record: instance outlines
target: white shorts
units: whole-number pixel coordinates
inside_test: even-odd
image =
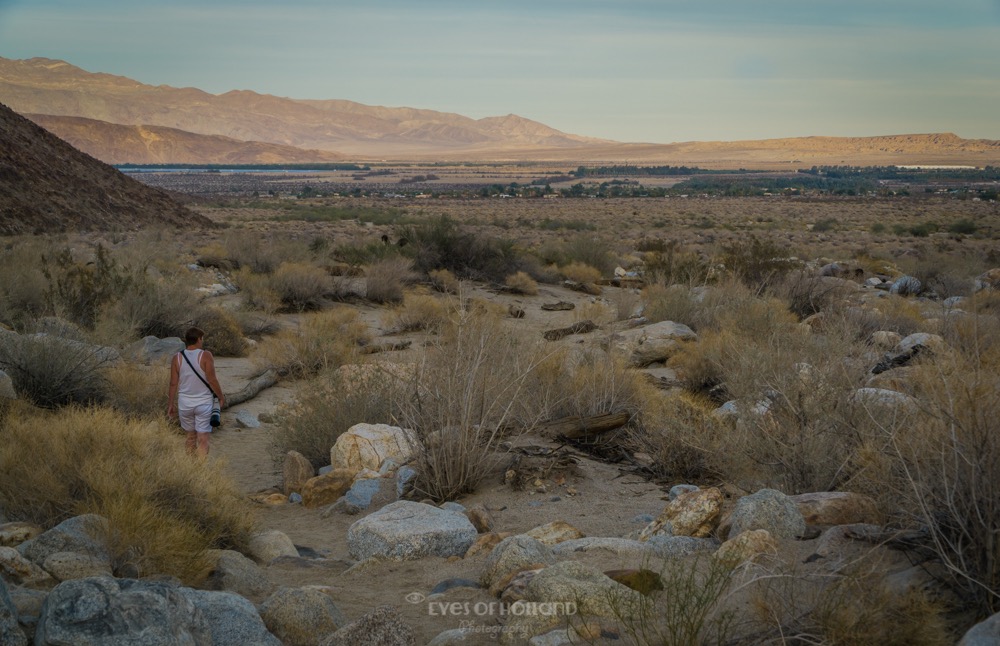
[[[187,432],[211,433],[213,429],[210,424],[211,413],[213,406],[213,402],[201,404],[189,409],[179,409],[178,413],[180,424],[183,430]]]

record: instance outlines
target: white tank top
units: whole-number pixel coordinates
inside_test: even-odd
[[[186,350],[182,350],[196,370],[197,374],[183,357],[179,356],[175,359],[179,361],[178,408],[189,409],[208,403],[212,403],[214,396],[211,390],[198,376],[199,375],[207,381],[207,377],[199,363],[203,350]]]

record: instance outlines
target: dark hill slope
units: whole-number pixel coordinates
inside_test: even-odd
[[[0,235],[40,232],[85,231],[116,229],[136,229],[151,225],[172,226],[209,226],[212,222],[173,201],[166,193],[146,186],[76,149],[44,129],[0,104]]]

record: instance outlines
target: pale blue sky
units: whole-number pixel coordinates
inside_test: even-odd
[[[812,135],[855,136],[953,131],[962,137],[1000,139],[1000,0],[775,0],[370,0],[209,1],[205,0],[0,0],[0,56],[18,59],[38,56],[65,60],[84,69],[127,76],[144,83],[196,87],[216,94],[238,88],[295,98],[346,99],[374,105],[419,107],[481,117],[514,113],[572,133],[625,141],[729,140]]]

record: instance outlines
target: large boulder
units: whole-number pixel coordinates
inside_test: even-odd
[[[805,521],[797,505],[790,497],[779,491],[770,489],[762,489],[755,493],[739,499],[728,519],[728,536],[732,538],[745,531],[760,529],[766,529],[775,539],[793,539],[804,534],[806,527]]]
[[[397,501],[352,524],[348,531],[347,542],[352,559],[363,560],[371,558],[400,561],[417,559],[427,556],[463,556],[478,536],[478,532],[465,515],[444,510],[426,504],[409,501]]]
[[[351,487],[356,472],[349,469],[336,468],[326,473],[311,478],[301,487],[302,503],[306,508],[314,508],[334,503],[342,497]]]
[[[503,539],[489,554],[480,577],[480,583],[494,595],[498,595],[515,574],[522,571],[546,566],[554,563],[555,559],[549,548],[532,537],[522,534]]]
[[[993,268],[979,275],[975,280],[974,287],[976,291],[1000,289],[1000,268]]]
[[[385,460],[390,459],[397,464],[404,464],[413,458],[416,441],[414,434],[399,427],[382,424],[362,424],[355,425],[339,436],[331,450],[331,465],[336,469],[346,469],[357,473],[365,469],[370,469],[377,472]]]
[[[245,598],[234,593],[197,590],[189,588],[179,588],[180,593],[191,602],[204,618],[210,633],[210,646],[242,646],[250,644],[257,646],[282,646],[281,641],[269,632],[253,604]]]
[[[24,585],[32,585],[50,581],[51,577],[46,571],[20,554],[17,550],[11,547],[0,547],[0,575],[16,583]]]
[[[280,588],[260,606],[260,614],[268,630],[287,646],[313,646],[329,634],[336,631],[347,623],[343,614],[335,604],[329,595],[316,588],[302,587],[304,588]]]
[[[644,367],[656,362],[665,361],[675,354],[684,342],[697,340],[697,335],[689,326],[671,321],[663,321],[657,323],[619,332],[615,338],[616,347],[626,355],[631,365],[638,367]]]
[[[614,556],[620,562],[644,562],[657,555],[657,549],[645,542],[626,538],[612,537],[587,537],[580,539],[565,541],[553,546],[551,550],[553,555],[557,558],[567,558],[582,554],[600,553]]]
[[[753,559],[762,554],[777,554],[777,543],[771,533],[764,529],[753,529],[741,532],[728,540],[721,545],[713,557],[718,561],[733,567],[745,561]]]
[[[0,644],[12,646],[24,646],[28,643],[27,638],[18,623],[18,613],[13,601],[10,596],[4,579],[0,576]]]
[[[874,500],[867,496],[852,492],[816,492],[790,496],[791,501],[796,504],[806,523],[810,525],[844,525],[856,523],[876,523],[880,519]]]
[[[60,552],[72,552],[88,556],[107,564],[110,570],[110,556],[103,538],[107,533],[107,520],[99,515],[87,514],[70,518],[37,536],[18,545],[17,550],[26,558],[38,565],[42,565],[50,555]]]
[[[205,616],[181,591],[179,586],[158,582],[97,577],[63,582],[55,587],[46,598],[36,627],[35,644],[39,646],[70,644],[92,644],[170,646],[177,644],[212,645],[211,629]]]
[[[544,545],[550,546],[570,540],[574,540],[586,537],[579,529],[561,520],[557,520],[534,528],[525,533],[535,539]]]
[[[125,351],[126,355],[134,360],[147,365],[156,363],[167,362],[170,357],[184,350],[186,344],[182,339],[175,337],[169,337],[160,339],[155,336],[148,336],[128,346]]]
[[[364,644],[377,644],[381,646],[414,646],[416,643],[413,630],[404,620],[396,608],[387,605],[377,607],[357,620],[338,630],[320,642],[320,646],[358,646]]]
[[[10,376],[2,370],[0,370],[0,400],[8,399],[11,400],[19,398],[14,388],[13,382]]]
[[[958,646],[1000,646],[1000,613],[996,613],[979,623],[975,625],[966,632],[958,644]]]
[[[897,294],[903,296],[919,294],[922,290],[923,286],[920,280],[912,276],[905,275],[896,279],[892,284],[889,290],[891,294]]]
[[[101,576],[112,576],[113,572],[110,564],[104,559],[74,552],[56,552],[46,557],[42,564],[42,569],[58,581]]]
[[[655,535],[678,536],[689,536],[699,538],[707,537],[717,525],[722,506],[723,498],[721,491],[715,487],[682,493],[667,504],[659,517],[641,531],[639,541],[645,541]]]
[[[253,561],[237,551],[229,550],[211,550],[209,555],[215,559],[215,563],[206,580],[206,587],[212,590],[233,592],[246,598],[258,604],[271,594],[275,588],[264,572]]]

